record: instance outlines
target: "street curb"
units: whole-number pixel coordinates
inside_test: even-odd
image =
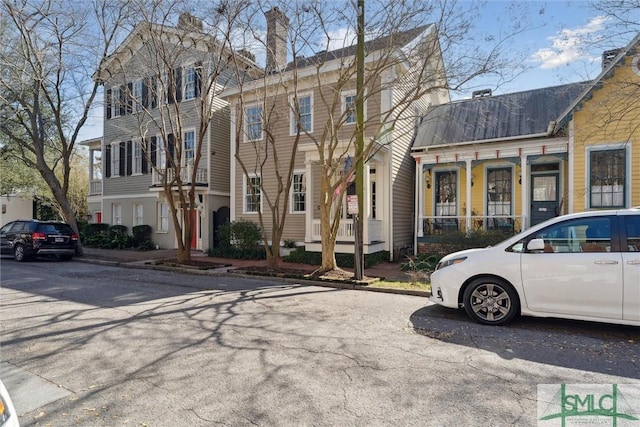
[[[178,267],[161,266],[153,263],[153,261],[138,261],[134,262],[126,261],[113,261],[90,258],[84,258],[76,257],[75,260],[83,262],[101,265],[125,267],[125,268],[148,269],[161,271],[176,272],[206,276],[239,277],[247,279],[262,280],[266,279],[293,284],[324,287],[349,290],[357,290],[384,293],[415,296],[428,298],[432,293],[426,291],[389,288],[370,287],[352,283],[343,283],[324,280],[320,280],[280,277],[274,276],[262,276],[254,274],[247,274],[240,272],[232,272],[233,267],[222,267],[218,269],[202,270]],[[224,271],[215,271],[217,270],[226,270]]]

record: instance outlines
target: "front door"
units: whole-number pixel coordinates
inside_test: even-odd
[[[540,174],[532,175],[531,196],[531,226],[538,224],[558,215],[560,210],[559,203],[559,173],[546,173]]]
[[[191,223],[191,234],[190,245],[191,249],[197,249],[197,240],[199,224],[198,223],[199,216],[198,214],[198,210],[194,209],[190,209],[189,212]]]

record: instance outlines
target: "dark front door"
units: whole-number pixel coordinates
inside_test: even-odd
[[[212,216],[213,220],[213,247],[220,247],[220,239],[218,233],[218,231],[221,226],[230,222],[230,211],[229,207],[224,206],[217,210],[218,211],[214,211]]]
[[[558,215],[559,213],[559,173],[549,173],[543,174],[532,175],[531,212],[531,224],[532,226],[545,221]]]

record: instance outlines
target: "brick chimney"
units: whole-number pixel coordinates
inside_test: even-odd
[[[272,9],[265,13],[267,24],[267,42],[266,69],[269,71],[277,71],[283,69],[287,63],[287,35],[289,24],[289,20],[284,13],[280,11],[277,7],[273,7]]]
[[[194,31],[203,32],[203,21],[186,12],[179,15],[178,23],[177,28],[188,31]]]
[[[606,69],[623,49],[619,48],[616,49],[608,50],[602,53],[602,70]]]

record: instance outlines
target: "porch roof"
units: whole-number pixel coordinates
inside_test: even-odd
[[[589,82],[581,82],[494,96],[473,98],[432,107],[422,119],[413,144],[413,150],[418,151],[423,149],[475,142],[493,142],[530,136],[548,135],[549,128],[560,118],[563,111],[577,99],[589,84]]]

